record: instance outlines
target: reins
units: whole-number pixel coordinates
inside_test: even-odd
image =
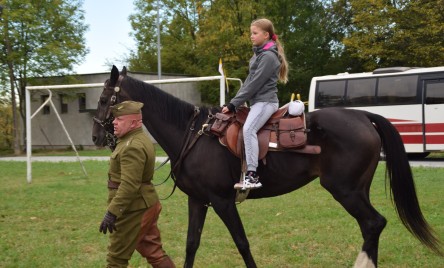
[[[196,119],[200,113],[200,108],[195,105],[193,114],[187,126],[186,130],[189,130],[182,143],[181,147],[181,151],[178,158],[176,162],[171,169],[167,179],[163,182],[161,184],[165,183],[170,176],[174,182],[174,186],[172,191],[166,198],[161,200],[165,200],[172,196],[177,186],[176,179],[174,175],[174,171],[175,171],[179,168],[187,154],[190,152],[196,142],[203,133],[204,135],[203,129],[206,124],[211,120],[212,116],[210,109],[209,111],[209,115],[206,121],[203,125],[202,129],[201,129],[195,134],[192,140],[192,135],[195,130]],[[170,159],[168,159],[163,163],[165,163]]]
[[[195,105],[193,113],[186,128],[187,132],[183,140],[181,147],[181,151],[177,160],[171,169],[169,174],[166,179],[162,182],[153,186],[158,186],[163,184],[171,177],[174,182],[174,186],[170,194],[165,198],[160,200],[165,200],[172,196],[177,186],[176,180],[174,173],[181,165],[186,156],[191,150],[201,135],[204,134],[204,128],[208,125],[209,121],[214,117],[209,108],[209,114],[207,119],[200,130],[193,136],[198,115],[200,114],[200,108]],[[108,87],[114,89],[111,97],[110,102],[106,116],[104,120],[101,120],[94,116],[93,121],[97,123],[104,128],[106,137],[107,145],[113,152],[116,146],[117,138],[114,134],[113,129],[114,128],[113,123],[114,118],[111,112],[111,106],[112,106],[120,102],[119,94],[121,89],[120,90],[120,85],[124,77],[123,75],[120,75],[116,84],[114,87]],[[168,158],[153,170],[156,171],[162,167],[171,160],[168,156]]]

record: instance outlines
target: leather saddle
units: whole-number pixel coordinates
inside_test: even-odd
[[[297,116],[290,116],[288,113],[288,103],[278,109],[258,132],[257,134],[259,145],[259,160],[264,159],[269,150],[276,151],[288,151],[311,154],[320,154],[320,146],[306,145],[308,131],[305,124],[305,115]],[[219,136],[219,142],[226,147],[235,155],[240,158],[243,154],[243,136],[242,128],[248,115],[250,109],[244,106],[238,108],[236,113],[228,113],[226,114],[218,113],[214,116],[215,120],[210,127],[210,131],[217,136]]]

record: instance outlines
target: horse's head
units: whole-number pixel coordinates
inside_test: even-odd
[[[130,99],[128,95],[124,91],[122,87],[122,81],[127,75],[125,66],[120,73],[117,67],[113,66],[111,71],[110,78],[105,81],[103,90],[98,102],[96,116],[92,118],[94,122],[92,132],[92,140],[96,146],[109,146],[112,150],[115,145],[116,138],[114,135],[114,129],[113,122],[114,118],[111,112],[111,106],[126,100]]]

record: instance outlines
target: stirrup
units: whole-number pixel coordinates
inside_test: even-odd
[[[257,178],[252,178],[253,181],[251,181],[247,178],[248,179],[243,179],[241,182],[237,183],[234,185],[234,189],[240,190],[255,189],[260,188],[263,186]]]
[[[260,182],[256,183],[252,183],[244,181],[241,183],[237,183],[234,185],[234,189],[238,190],[242,190],[242,191],[250,189],[257,189],[262,187],[262,184]]]

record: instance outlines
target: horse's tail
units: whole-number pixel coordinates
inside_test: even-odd
[[[383,149],[386,159],[386,179],[389,178],[389,184],[391,191],[391,198],[394,203],[398,215],[405,227],[419,240],[426,246],[439,255],[444,255],[441,249],[441,243],[425,219],[421,211],[417,197],[412,173],[405,149],[400,135],[393,125],[385,118],[379,115],[370,113],[365,113],[371,122],[375,124],[377,130],[382,140]]]

